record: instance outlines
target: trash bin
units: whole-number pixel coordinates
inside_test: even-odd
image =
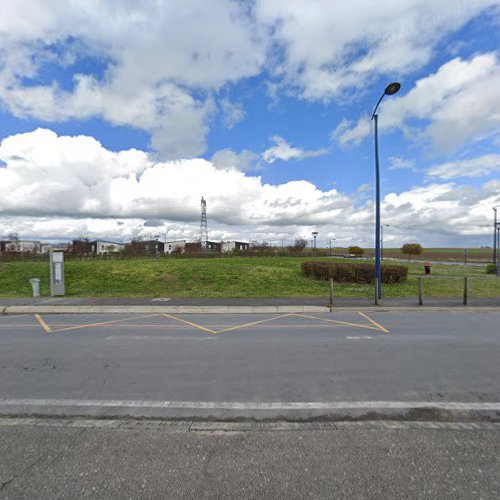
[[[33,278],[29,280],[29,281],[32,287],[33,295],[33,297],[39,297],[40,295],[40,279],[36,278]]]
[[[427,261],[425,261],[423,265],[424,265],[424,267],[425,275],[429,275],[431,274],[431,270],[430,263]]]

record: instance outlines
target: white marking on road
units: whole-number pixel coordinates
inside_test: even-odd
[[[291,410],[340,410],[363,409],[390,409],[401,410],[418,408],[465,411],[500,411],[500,402],[445,402],[423,401],[361,401],[311,402],[268,402],[184,401],[137,400],[47,399],[18,399],[6,398],[0,400],[0,407],[29,407],[87,407],[120,408],[192,409],[237,410],[257,410],[268,411]]]
[[[179,336],[168,336],[164,335],[160,336],[146,335],[112,335],[105,338],[105,340],[140,340],[138,341],[147,340],[195,340],[199,341],[214,340],[218,339],[215,337],[188,337],[187,335]]]
[[[358,335],[360,336],[347,336],[346,339],[351,340],[370,340],[374,338],[370,336],[364,336]]]

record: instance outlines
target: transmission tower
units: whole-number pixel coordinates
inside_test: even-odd
[[[200,235],[200,240],[201,247],[204,251],[208,248],[208,233],[207,220],[206,205],[206,201],[202,196],[201,201],[201,212]]]

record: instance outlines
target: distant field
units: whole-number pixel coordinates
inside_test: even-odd
[[[77,297],[293,297],[328,297],[328,285],[324,282],[311,280],[301,275],[300,265],[304,258],[282,257],[234,257],[230,258],[200,259],[150,259],[66,261],[67,295]],[[470,278],[470,296],[500,297],[500,279],[486,275],[484,267],[453,265],[432,265],[432,278],[425,281],[425,295],[430,296],[460,296],[462,289],[462,280],[454,278],[463,276],[465,272]],[[30,297],[31,289],[28,280],[32,277],[40,277],[42,295],[49,296],[49,268],[47,262],[5,262],[0,264],[0,297]],[[409,263],[410,273],[408,281],[403,284],[384,286],[384,294],[388,297],[416,296],[417,290],[417,277],[422,274],[422,263]],[[348,297],[373,297],[372,286],[337,284],[335,288],[337,296]],[[327,257],[318,260],[332,260]]]
[[[464,249],[450,248],[434,248],[430,249],[424,249],[423,254],[416,256],[412,256],[412,259],[423,260],[434,260],[451,261],[464,262]],[[474,248],[472,249],[467,249],[467,262],[482,262],[484,263],[491,262],[492,256],[492,249],[487,249]],[[400,251],[402,249],[384,248],[384,257],[399,258],[408,258]],[[367,249],[366,251],[370,253],[374,253],[373,249]]]

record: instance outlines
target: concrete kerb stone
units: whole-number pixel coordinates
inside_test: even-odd
[[[15,305],[11,306],[1,306],[0,314],[59,314],[88,313],[93,314],[120,313],[159,314],[163,313],[170,314],[265,314],[288,313],[324,313],[329,311],[328,306],[200,306],[98,306],[94,305],[84,306],[49,305]],[[459,313],[463,312],[490,313],[500,313],[500,307],[495,306],[479,307],[426,307],[418,306],[410,307],[406,306],[376,307],[359,306],[355,307],[335,307],[332,312],[344,313],[361,312],[371,313],[394,312],[414,312]]]

